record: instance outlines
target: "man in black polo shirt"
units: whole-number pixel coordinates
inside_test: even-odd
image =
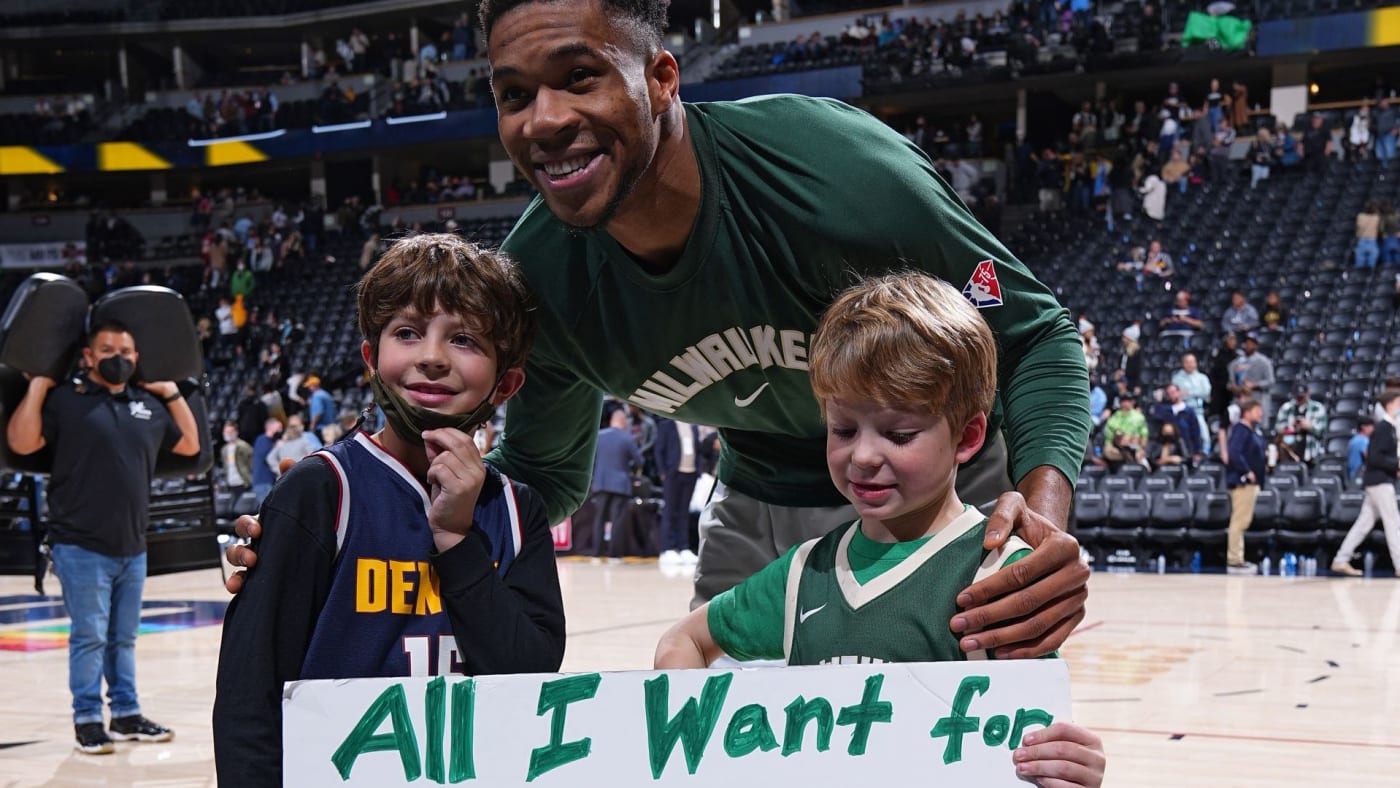
[[[132,335],[122,324],[103,323],[95,329],[82,353],[88,377],[62,385],[44,376],[31,377],[28,392],[6,427],[10,448],[19,455],[53,446],[53,468],[49,491],[49,529],[55,569],[62,585],[65,607],[72,622],[69,640],[71,689],[78,751],[97,754],[114,752],[112,740],[169,741],[174,733],[142,716],[135,685],[135,648],[146,568],[145,532],[148,524],[149,489],[160,450],[186,456],[198,455],[201,440],[193,413],[174,382],[144,382],[128,387],[138,356]],[[101,687],[105,675],[111,711],[110,738],[103,728]]]

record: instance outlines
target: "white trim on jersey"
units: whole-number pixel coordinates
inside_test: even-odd
[[[362,432],[358,432],[352,437],[355,441],[390,470],[402,478],[419,495],[425,516],[427,517],[431,506],[431,502],[427,492],[423,486],[401,462],[371,438]]]
[[[518,509],[518,502],[510,479],[503,474],[499,474],[504,486],[507,509],[511,525],[511,533],[514,549],[514,556],[518,558],[521,551],[523,540],[523,532]]]
[[[866,604],[876,599],[906,579],[943,548],[983,522],[986,517],[976,508],[968,507],[965,511],[896,566],[874,578],[863,586],[857,581],[850,564],[848,551],[855,532],[860,526],[858,522],[844,533],[838,545],[835,560],[835,577],[843,596],[853,610],[858,610]]]
[[[1020,538],[1013,535],[1009,537],[1002,547],[989,552],[975,574],[973,580],[974,584],[988,577],[1005,566],[1004,559],[1023,550],[1031,549],[1030,545]],[[966,659],[971,660],[985,660],[989,656],[984,648],[967,653]]]
[[[798,547],[792,558],[786,583],[784,610],[784,643],[783,650],[785,663],[790,660],[792,644],[794,639],[796,622],[799,614],[797,610],[799,586],[808,556],[821,537],[817,537],[805,542]]]
[[[339,492],[335,533],[336,537],[336,556],[338,557],[346,538],[349,519],[351,490],[346,472],[337,458],[329,452],[324,450],[319,450],[313,454],[326,460],[336,474],[339,487]]]

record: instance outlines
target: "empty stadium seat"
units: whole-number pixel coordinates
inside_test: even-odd
[[[1293,492],[1284,499],[1278,523],[1276,538],[1280,545],[1297,550],[1313,550],[1320,544],[1326,523],[1326,510],[1324,506],[1324,496],[1317,489],[1303,488]]]

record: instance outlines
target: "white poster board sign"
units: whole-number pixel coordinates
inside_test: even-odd
[[[1011,755],[1024,733],[1070,717],[1069,672],[1061,660],[878,664],[769,669],[662,671],[321,681],[289,682],[283,695],[285,786],[368,786],[466,784],[497,786],[626,786],[904,785],[914,776],[923,785],[1018,786]]]

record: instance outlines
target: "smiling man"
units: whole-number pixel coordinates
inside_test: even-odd
[[[951,625],[968,649],[1013,645],[1018,657],[1056,648],[1083,615],[1085,569],[1073,539],[1062,532],[1089,429],[1086,372],[1077,332],[1050,292],[968,213],[923,153],[872,116],[839,102],[791,95],[691,105],[680,102],[678,64],[661,46],[667,0],[483,0],[479,11],[486,34],[502,142],[515,164],[540,193],[504,244],[537,292],[541,330],[523,390],[509,406],[503,444],[487,459],[541,491],[556,522],[573,511],[587,495],[603,392],[686,422],[716,425],[722,437],[721,486],[703,519],[696,603],[738,583],[790,546],[854,518],[823,467],[825,431],[807,376],[807,344],[823,310],[856,276],[917,267],[962,289],[993,328],[999,345],[999,393],[991,424],[994,441],[958,473],[962,497],[980,506],[1003,494],[989,526],[988,546],[1000,546],[1013,524],[1036,549],[1030,559],[971,588]]]

